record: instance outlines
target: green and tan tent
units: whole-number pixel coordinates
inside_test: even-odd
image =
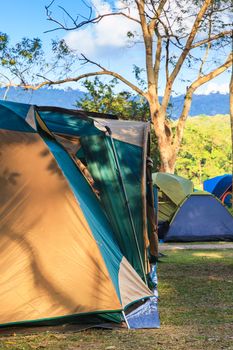
[[[179,205],[182,203],[186,196],[193,192],[194,187],[192,181],[177,175],[161,172],[153,173],[152,178],[155,191],[158,194],[154,196],[158,198],[157,202],[158,218],[159,222],[170,222]]]
[[[78,322],[102,322],[108,320],[115,322],[126,321],[129,327],[146,326],[158,326],[158,316],[155,312],[150,316],[153,321],[143,323],[143,313],[128,314],[129,307],[140,301],[142,305],[153,300],[153,310],[157,310],[156,305],[157,299],[147,285],[147,279],[150,272],[147,253],[153,248],[153,236],[148,237],[146,178],[147,143],[149,128],[147,123],[121,121],[109,119],[102,119],[100,115],[51,107],[39,107],[3,101],[0,101],[0,274],[0,326]]]

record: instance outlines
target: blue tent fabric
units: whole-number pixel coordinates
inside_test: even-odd
[[[25,120],[28,112],[30,108],[30,105],[27,104],[17,103],[9,101],[0,100],[0,106],[8,109],[8,113],[11,113],[15,114],[19,117]]]
[[[217,176],[208,180],[204,181],[204,190],[209,192],[215,195],[216,197],[221,198],[224,193],[228,190],[231,190],[232,186],[232,175],[228,174],[224,174],[226,175]]]
[[[22,132],[29,132],[34,133],[35,131],[25,120],[27,114],[30,106],[24,105],[17,105],[15,110],[13,109],[14,103],[0,101],[0,114],[1,126],[0,124],[1,129],[8,130],[14,130]]]
[[[45,111],[43,110],[38,112],[48,128],[52,132],[70,135],[79,136],[86,135],[84,136],[91,135],[102,134],[104,133],[94,126],[94,121],[89,118],[85,118],[81,115],[74,115],[66,113],[62,113],[59,111],[55,112],[54,110],[50,111]]]
[[[181,242],[216,241],[233,241],[233,217],[217,198],[211,195],[203,194],[192,194],[186,198],[186,199],[176,213],[172,221],[171,221],[169,229],[164,239],[165,242]]]

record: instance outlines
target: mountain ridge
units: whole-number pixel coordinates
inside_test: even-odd
[[[7,100],[17,102],[32,104],[40,106],[54,106],[72,109],[75,109],[75,102],[81,98],[84,97],[85,93],[77,89],[68,88],[67,90],[52,88],[44,88],[34,91],[30,90],[30,91],[19,88],[11,87],[7,95]],[[189,115],[191,116],[204,115],[212,116],[218,114],[229,114],[229,94],[213,93],[206,95],[194,95]],[[182,111],[184,95],[171,96],[171,103],[170,114],[173,119],[177,119]],[[0,88],[0,99],[3,99],[6,88]]]

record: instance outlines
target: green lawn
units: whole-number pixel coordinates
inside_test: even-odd
[[[16,335],[0,338],[0,349],[76,349],[85,350],[89,349],[104,350],[124,349],[129,350],[133,349],[138,350],[181,350],[185,349],[208,350],[233,349],[233,250],[201,250],[166,251],[167,256],[159,264],[159,288],[160,300],[159,304],[161,323],[161,329],[132,331],[124,330],[90,330],[74,333],[57,334],[49,332],[28,336]]]

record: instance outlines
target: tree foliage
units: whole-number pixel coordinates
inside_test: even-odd
[[[118,80],[114,78],[109,81],[105,83],[101,81],[98,77],[95,77],[93,81],[87,79],[83,82],[83,86],[87,91],[81,99],[76,103],[77,107],[87,111],[98,112],[116,115],[122,119],[126,119],[139,120],[144,121],[149,120],[150,116],[148,103],[145,99],[128,91],[124,91],[116,92],[117,86],[119,84]]]
[[[37,38],[30,39],[25,37],[15,44],[11,45],[9,36],[5,33],[0,32],[0,84],[4,86],[21,86],[27,88],[30,84],[30,88],[34,88],[31,84],[38,82],[38,79],[44,79],[45,75],[47,80],[48,78],[56,76],[62,78],[67,77],[67,74],[69,74],[74,63],[75,54],[71,51],[64,40],[51,40],[50,53],[46,56],[44,52],[41,39]]]
[[[187,122],[183,140],[176,164],[176,173],[192,180],[197,185],[202,185],[203,181],[209,178],[226,173],[231,173],[231,133],[229,116],[218,115],[213,117],[202,116],[190,118]]]

